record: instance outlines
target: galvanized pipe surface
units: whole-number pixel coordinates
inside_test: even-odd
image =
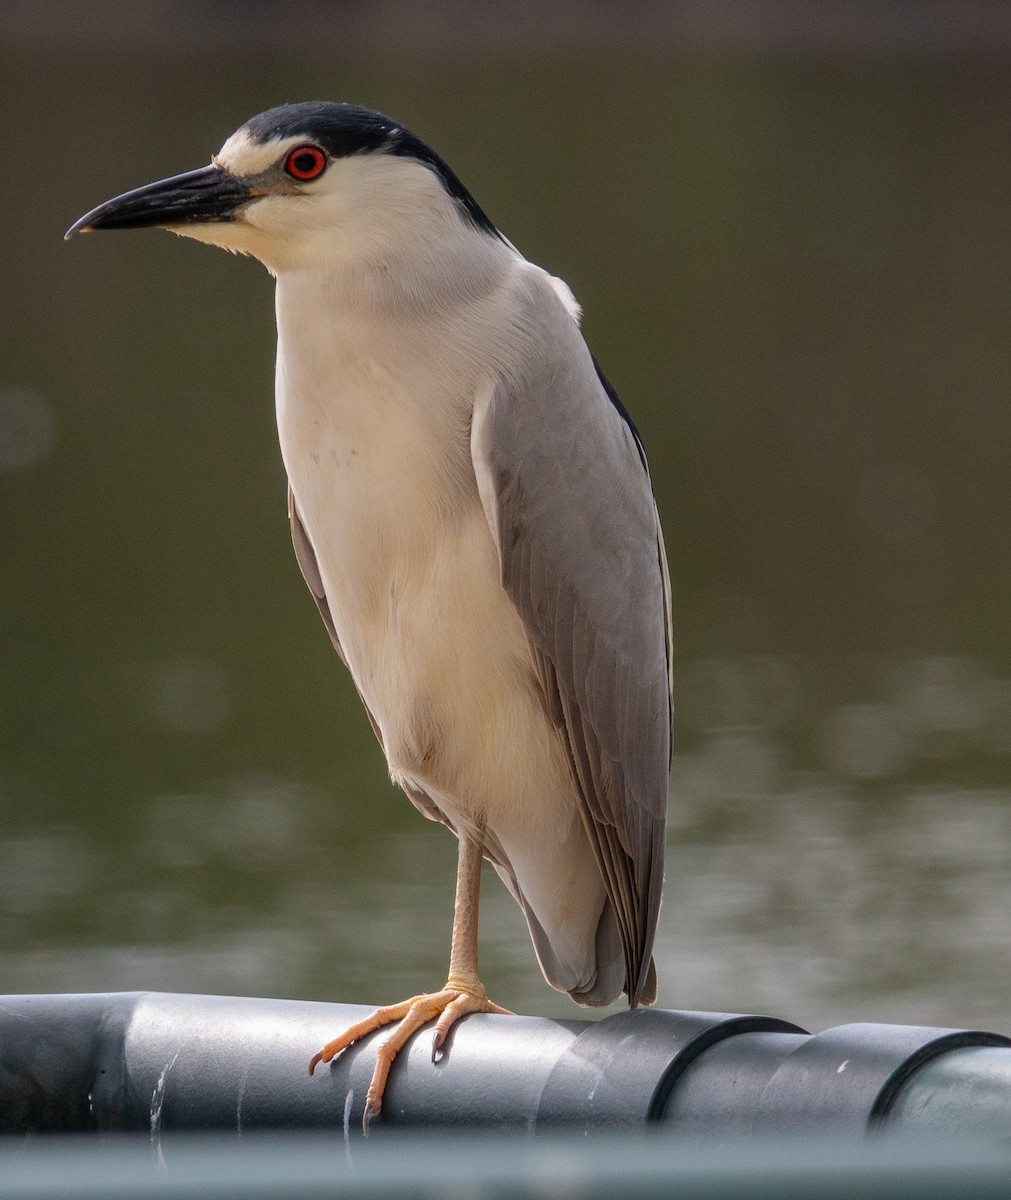
[[[374,1133],[435,1126],[473,1131],[510,1129],[539,1137],[561,1129],[580,1134],[643,1130],[733,1144],[750,1137],[813,1134],[857,1142],[874,1130],[1007,1136],[1005,1116],[1011,1096],[1011,1040],[992,1033],[878,1025],[847,1025],[813,1036],[785,1021],[760,1016],[641,1010],[593,1022],[485,1015],[468,1018],[454,1030],[437,1064],[431,1061],[431,1038],[421,1031],[397,1060]],[[129,1130],[148,1134],[154,1145],[169,1132],[209,1130],[238,1134],[285,1129],[341,1129],[348,1139],[360,1138],[361,1113],[374,1059],[371,1038],[310,1079],[305,1068],[315,1048],[369,1011],[363,1006],[157,993],[0,997],[0,1134]]]

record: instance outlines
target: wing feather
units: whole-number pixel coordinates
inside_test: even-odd
[[[669,584],[660,528],[644,454],[633,426],[591,357],[573,320],[554,296],[543,292],[530,294],[535,349],[521,369],[501,378],[489,399],[475,408],[471,446],[482,499],[500,555],[503,585],[523,619],[550,714],[562,733],[584,820],[618,928],[626,965],[626,990],[633,1005],[655,998],[655,972],[651,959],[662,888],[665,822],[672,732]]]

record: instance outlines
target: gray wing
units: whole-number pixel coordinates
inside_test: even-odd
[[[551,715],[563,734],[588,836],[591,840],[622,941],[629,1001],[633,1006],[655,1000],[656,978],[651,956],[661,896],[672,729],[669,586],[661,532],[645,459],[633,427],[604,382],[572,319],[551,296],[536,311],[539,350],[519,372],[501,380],[489,402],[476,408],[471,448],[483,502],[499,548],[503,585],[523,618]]]
[[[299,514],[294,495],[289,484],[288,491],[288,513],[292,540],[297,560],[305,581],[313,597],[337,653],[347,668],[347,663],[336,631],[313,546]],[[454,828],[431,798],[421,789],[405,787],[405,791],[414,805],[428,819],[440,822]],[[359,694],[373,730],[385,754],[385,745],[381,730],[359,690]]]
[[[341,647],[330,610],[316,556],[307,532],[300,516],[292,489],[288,486],[288,514],[293,547],[304,579],[314,599],[335,649],[345,666],[347,662]],[[373,720],[373,728],[382,744],[382,738]]]

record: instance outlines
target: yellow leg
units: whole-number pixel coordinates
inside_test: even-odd
[[[367,1094],[362,1128],[367,1133],[370,1120],[380,1111],[389,1073],[395,1057],[417,1030],[438,1017],[433,1036],[433,1062],[444,1044],[449,1030],[462,1016],[477,1012],[507,1014],[511,1012],[490,1001],[478,975],[478,928],[483,835],[460,834],[458,868],[449,974],[446,986],[438,992],[415,996],[398,1004],[381,1007],[322,1048],[309,1062],[310,1076],[320,1063],[328,1063],[343,1050],[368,1034],[386,1025],[399,1022],[398,1026],[378,1047],[376,1064]]]

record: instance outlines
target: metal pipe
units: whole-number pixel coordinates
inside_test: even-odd
[[[0,1200],[330,1200],[445,1200],[449,1196],[502,1200],[539,1200],[563,1196],[576,1200],[671,1200],[672,1196],[702,1200],[851,1200],[855,1197],[887,1197],[892,1200],[1005,1200],[1011,1192],[1011,1160],[992,1147],[908,1145],[901,1139],[846,1147],[816,1139],[740,1145],[719,1149],[707,1143],[646,1137],[643,1133],[605,1134],[590,1139],[561,1135],[533,1139],[521,1133],[410,1135],[351,1141],[338,1135],[300,1132],[223,1139],[213,1134],[175,1134],[156,1148],[143,1135],[37,1138],[12,1144],[0,1138]]]
[[[591,1139],[556,1136],[529,1139],[525,1134],[463,1135],[441,1130],[438,1136],[404,1136],[350,1143],[339,1136],[300,1133],[222,1140],[213,1134],[177,1134],[156,1148],[138,1134],[92,1138],[38,1138],[11,1146],[0,1139],[0,1200],[269,1200],[444,1200],[449,1196],[480,1196],[481,1200],[541,1200],[552,1195],[576,1200],[668,1200],[677,1195],[698,1200],[853,1200],[854,1196],[902,1200],[1005,1200],[1011,1192],[1011,1161],[992,1147],[907,1145],[902,1139],[852,1148],[817,1140],[725,1147],[653,1138],[640,1134],[604,1134]]]
[[[814,1132],[853,1142],[880,1131],[1000,1135],[1011,1094],[1011,1040],[994,1033],[851,1024],[813,1036],[785,1021],[760,1016],[639,1010],[591,1022],[491,1016],[469,1017],[454,1030],[438,1063],[432,1064],[430,1038],[421,1032],[397,1061],[374,1132],[429,1126],[520,1131],[531,1134],[644,1130],[721,1140]],[[256,1130],[342,1128],[357,1138],[373,1059],[369,1041],[345,1051],[331,1067],[310,1079],[305,1066],[317,1046],[368,1011],[363,1006],[153,993],[0,997],[0,1132],[11,1134],[112,1130],[145,1132],[155,1141],[168,1131],[229,1130],[241,1136]]]

